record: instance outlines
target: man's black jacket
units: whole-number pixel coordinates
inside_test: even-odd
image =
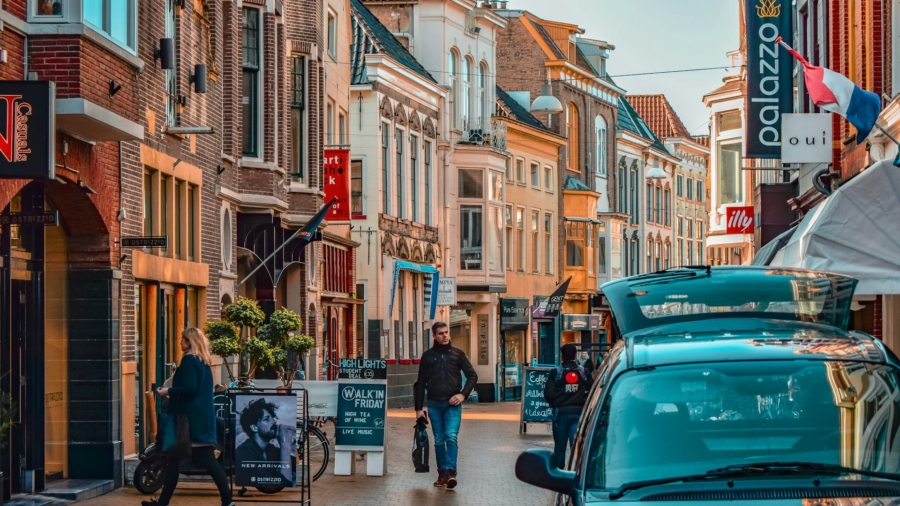
[[[545,386],[544,397],[551,407],[558,409],[560,413],[581,413],[592,384],[591,376],[583,367],[580,373],[578,363],[572,360],[561,363],[561,377],[557,379],[557,369],[552,370]]]
[[[423,353],[420,363],[414,395],[415,409],[422,411],[427,391],[427,397],[428,401],[448,402],[454,395],[462,393],[467,399],[477,382],[477,374],[463,351],[449,345],[440,345],[435,342],[431,348]],[[460,372],[465,372],[467,382],[463,387]]]

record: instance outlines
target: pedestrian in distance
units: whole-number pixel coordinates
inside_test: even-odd
[[[210,365],[212,361],[208,341],[202,331],[196,328],[187,328],[182,333],[180,346],[184,354],[176,371],[170,388],[158,388],[157,392],[160,397],[169,398],[167,414],[187,416],[191,440],[193,457],[205,467],[213,479],[218,489],[222,506],[233,506],[234,504],[226,473],[215,457],[216,435],[216,419],[214,405],[214,384]],[[181,458],[177,457],[167,456],[164,485],[161,494],[156,500],[142,501],[142,506],[168,506],[172,496],[178,483]]]
[[[544,398],[554,410],[554,420],[552,426],[552,430],[554,442],[554,453],[553,462],[556,467],[562,469],[565,464],[566,449],[567,445],[573,445],[575,432],[592,383],[591,374],[576,362],[577,350],[574,344],[566,344],[561,349],[562,363],[551,372],[544,390]]]
[[[462,415],[462,403],[469,397],[477,382],[477,374],[463,351],[451,345],[449,326],[443,322],[437,322],[432,326],[433,346],[424,352],[420,361],[417,381],[414,387],[415,410],[417,418],[426,416],[425,408],[427,391],[427,416],[431,421],[438,472],[438,478],[434,486],[452,489],[457,486],[458,433],[460,428]],[[466,381],[463,386],[461,373],[465,373]]]

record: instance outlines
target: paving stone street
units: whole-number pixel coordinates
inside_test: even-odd
[[[364,459],[357,462],[357,476],[334,476],[330,467],[322,477],[313,484],[311,504],[318,506],[348,505],[385,506],[473,505],[478,504],[527,506],[552,504],[552,494],[522,483],[514,477],[514,462],[520,451],[533,447],[553,448],[548,427],[541,425],[530,426],[528,435],[518,435],[519,403],[466,405],[460,435],[459,487],[452,491],[434,488],[435,473],[415,474],[410,455],[414,418],[412,410],[390,410],[388,420],[388,471],[385,477],[366,477]],[[212,484],[198,483],[184,483],[179,486],[171,506],[194,505],[218,505],[218,499]],[[129,486],[81,504],[92,506],[136,505],[146,498]],[[291,504],[280,500],[292,498],[290,494],[282,493],[272,496],[256,495],[251,499],[261,499],[276,504]],[[435,469],[433,447],[431,453],[431,468]]]

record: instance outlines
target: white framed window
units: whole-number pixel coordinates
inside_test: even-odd
[[[552,213],[544,213],[544,224],[543,228],[544,234],[544,273],[549,275],[553,273],[553,247],[555,243],[553,239],[553,217]]]
[[[425,224],[429,226],[433,224],[432,197],[432,184],[433,172],[432,165],[432,142],[427,140],[424,143],[424,190]]]
[[[243,17],[242,36],[242,152],[245,157],[252,158],[262,158],[262,152],[260,144],[262,122],[260,113],[262,68],[262,55],[261,48],[262,34],[261,13],[260,9],[243,7],[242,12]]]
[[[504,214],[505,233],[504,238],[505,266],[506,270],[512,270],[514,266],[514,246],[513,223],[513,205],[509,205],[505,207]]]
[[[399,128],[395,128],[396,174],[397,218],[406,219],[406,210],[405,191],[406,181],[404,177],[405,159],[405,131]]]
[[[391,190],[391,177],[392,159],[390,147],[391,129],[391,123],[383,122],[381,126],[382,135],[381,152],[381,158],[382,200],[382,213],[388,215],[392,215]]]
[[[693,200],[694,198],[694,181],[692,178],[688,178],[686,187],[687,191],[687,195],[686,196],[687,200]]]
[[[137,0],[82,0],[81,10],[83,22],[116,44],[128,50],[132,53],[136,53],[137,41]],[[60,11],[59,17],[65,17],[66,3],[57,0],[32,0],[33,14],[41,17],[46,10],[49,3],[52,17],[54,11]]]
[[[326,106],[326,141],[328,145],[333,146],[334,144],[334,102],[329,101]]]
[[[531,235],[531,254],[532,258],[531,265],[531,269],[533,273],[538,273],[540,268],[540,257],[539,253],[540,249],[540,234],[541,230],[540,215],[540,210],[531,210],[531,217],[530,225]]]
[[[516,271],[524,272],[525,258],[527,247],[525,243],[525,207],[517,207],[516,212],[516,245],[518,254],[516,257]]]
[[[469,121],[471,119],[472,111],[471,109],[473,100],[472,68],[474,65],[472,61],[468,56],[463,59],[462,74],[462,81],[463,85],[462,92],[462,99],[461,108],[464,125],[464,129],[468,130],[472,128]]]
[[[544,166],[544,187],[546,191],[550,192],[554,192],[553,168],[550,166]]]
[[[540,177],[541,175],[540,165],[536,162],[531,162],[530,167],[531,184],[532,188],[540,189],[541,187]]]
[[[411,133],[409,138],[410,144],[410,192],[411,214],[412,221],[419,222],[420,218],[419,203],[419,137]]]
[[[518,184],[523,185],[525,184],[524,160],[524,159],[519,158],[515,160],[516,172],[516,180]]]
[[[450,98],[452,103],[451,108],[451,122],[454,128],[460,129],[460,111],[459,74],[459,54],[455,49],[451,49],[448,56],[448,77],[450,89]]]
[[[595,174],[604,178],[607,174],[607,124],[605,120],[602,116],[597,116],[595,119],[595,140],[596,144],[595,155]]]
[[[338,116],[338,124],[339,144],[342,146],[347,146],[348,144],[346,124],[346,116],[342,111]]]
[[[337,16],[333,11],[329,10],[327,16],[327,54],[335,61],[337,61],[336,51],[337,47]]]
[[[365,181],[365,158],[352,158],[350,163],[351,177],[351,211],[352,215],[365,215],[364,183]]]
[[[484,269],[483,246],[483,205],[460,205],[460,225],[461,269],[479,271]]]
[[[488,68],[486,63],[482,62],[478,67],[477,86],[478,86],[477,105],[477,116],[481,122],[482,121],[485,128],[490,117],[490,111],[487,100],[488,95],[487,92]]]

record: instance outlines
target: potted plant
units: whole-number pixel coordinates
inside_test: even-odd
[[[239,341],[238,330],[230,322],[222,320],[213,321],[207,322],[205,326],[205,333],[210,342],[211,352],[215,355],[222,357],[231,382],[235,382],[238,379],[233,370],[229,361],[231,357],[240,355],[242,350]]]
[[[248,338],[243,347],[243,358],[247,359],[248,365],[247,378],[252,378],[257,369],[263,370],[267,367],[274,365],[274,359],[272,350],[266,341],[257,337]]]
[[[253,343],[248,350],[247,342],[253,338],[254,330],[260,327],[265,320],[265,314],[259,306],[257,301],[244,297],[239,297],[225,309],[226,320],[238,329],[238,342],[241,348],[238,377],[239,385],[244,386],[248,385],[254,371],[262,365],[263,369],[266,365],[266,358],[265,353],[261,353],[259,343]],[[252,365],[248,351],[252,353],[259,361]]]
[[[271,344],[274,349],[273,354],[275,361],[276,372],[285,388],[290,388],[298,373],[303,355],[315,347],[315,341],[313,337],[299,334],[302,329],[302,320],[294,311],[283,308],[271,314],[267,330],[267,335]]]

